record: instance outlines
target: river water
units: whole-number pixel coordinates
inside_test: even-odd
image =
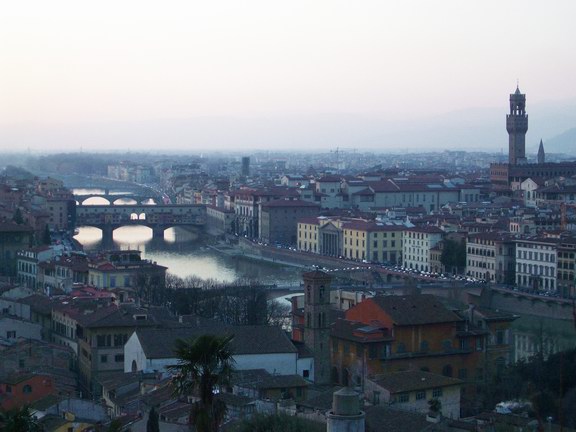
[[[152,239],[152,230],[144,226],[125,226],[115,230],[113,234],[114,248],[125,250],[130,249],[142,251],[142,258],[149,259],[169,268],[168,272],[180,277],[196,276],[205,279],[214,279],[219,281],[228,282],[245,278],[259,281],[266,284],[291,285],[300,285],[302,269],[263,262],[240,257],[233,257],[217,252],[198,239],[196,235],[180,227],[170,228],[165,231],[163,240]],[[79,227],[78,233],[75,237],[83,246],[86,252],[99,250],[102,246],[101,231],[94,227]],[[92,189],[75,189],[73,193],[83,195],[95,193],[103,194],[104,190]],[[84,204],[107,204],[106,200],[102,198],[91,198]],[[122,200],[115,205],[132,204],[131,201]]]

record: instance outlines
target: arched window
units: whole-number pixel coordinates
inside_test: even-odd
[[[137,372],[137,364],[135,360],[133,360],[132,363],[131,368],[132,372]]]

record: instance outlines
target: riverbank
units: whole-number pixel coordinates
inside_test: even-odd
[[[220,243],[216,245],[208,245],[209,248],[220,253],[233,257],[239,257],[252,260],[261,261],[273,264],[302,268],[306,269],[310,267],[310,265],[305,263],[295,262],[295,260],[286,260],[276,256],[274,253],[270,253],[270,256],[261,255],[261,251],[244,247],[240,247],[240,245],[235,246],[227,244]]]

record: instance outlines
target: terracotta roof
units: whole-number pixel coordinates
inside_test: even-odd
[[[383,223],[373,221],[357,220],[352,220],[348,221],[343,221],[343,229],[352,229],[357,230],[374,232],[393,231],[403,231],[407,229],[404,225],[396,225],[390,224],[390,225]]]
[[[365,300],[365,302],[375,302],[384,312],[390,316],[395,325],[401,326],[405,326],[463,321],[463,319],[454,312],[447,309],[435,296],[428,294],[414,294],[416,295],[397,296],[393,295],[385,296],[378,296]]]
[[[320,207],[319,204],[314,203],[309,201],[306,201],[298,199],[289,199],[291,200],[283,199],[278,199],[262,204],[262,208],[271,207]]]
[[[512,241],[513,239],[511,233],[501,232],[483,232],[481,233],[468,234],[470,239],[486,240],[493,241]]]
[[[45,315],[50,314],[53,308],[54,304],[53,300],[46,296],[38,294],[35,294],[21,299],[17,302],[29,305],[32,311]]]
[[[367,343],[374,342],[391,341],[395,339],[387,333],[389,329],[373,327],[361,322],[342,319],[337,319],[333,324],[331,330],[332,335],[338,338],[358,342]]]
[[[298,223],[310,224],[317,225],[319,224],[319,219],[316,217],[305,217],[307,218],[302,218],[298,219]]]
[[[404,229],[407,231],[418,232],[423,233],[442,234],[445,232],[439,228],[435,226],[428,225],[424,225],[422,226],[417,226]]]
[[[390,180],[383,180],[385,181],[372,182],[370,183],[370,187],[375,193],[384,192],[396,192],[400,190],[400,189],[397,184]]]

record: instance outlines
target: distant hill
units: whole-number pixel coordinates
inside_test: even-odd
[[[576,127],[569,129],[562,133],[551,138],[544,143],[544,148],[547,153],[555,153],[576,154]]]
[[[276,114],[240,117],[228,116],[208,116],[187,118],[113,122],[99,122],[64,125],[22,124],[0,125],[0,141],[5,149],[44,151],[48,149],[63,151],[95,150],[100,152],[113,151],[176,151],[194,152],[212,149],[217,151],[276,150],[324,151],[338,147],[391,152],[449,150],[508,152],[508,135],[506,131],[507,95],[503,95],[502,103],[499,107],[469,108],[437,115],[393,120],[380,115],[343,113],[305,114]],[[526,137],[526,151],[528,156],[535,157],[541,138],[544,142],[547,153],[576,153],[576,99],[534,102],[528,99],[529,128]]]

